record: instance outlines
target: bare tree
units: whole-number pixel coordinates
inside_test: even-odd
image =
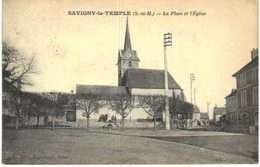
[[[42,94],[44,98],[48,98],[46,99],[47,103],[45,103],[46,107],[51,109],[52,123],[52,130],[56,129],[55,128],[55,118],[59,115],[63,115],[61,114],[65,112],[63,111],[62,106],[62,94],[57,92],[47,92],[49,93],[44,93]]]
[[[2,75],[3,73],[2,79],[7,81],[8,82],[12,85],[16,86],[16,87],[20,85],[31,85],[33,84],[29,81],[28,76],[34,73],[36,73],[35,64],[35,59],[33,55],[31,58],[26,58],[22,56],[16,48],[10,45],[6,42],[3,42],[2,55]]]
[[[163,113],[159,110],[162,110],[164,106],[164,96],[139,96],[138,99],[139,104],[141,108],[143,108],[144,111],[148,114],[153,117],[154,123],[154,132],[156,129],[156,120],[159,113]]]
[[[87,118],[87,130],[89,130],[90,123],[89,118],[90,120],[90,115],[95,111],[96,111],[105,104],[100,100],[99,100],[97,96],[95,95],[78,94],[76,97],[77,97],[76,104],[77,108],[84,110],[83,116]]]
[[[16,118],[15,129],[18,130],[19,128],[19,120],[24,117],[25,113],[24,111],[25,111],[28,106],[29,102],[29,99],[26,93],[18,91],[13,93],[13,97],[10,102],[10,106]]]
[[[29,129],[30,127],[30,118],[33,117],[37,117],[37,128],[39,124],[39,117],[43,115],[44,115],[44,113],[42,109],[42,107],[45,103],[43,97],[42,98],[39,94],[35,93],[26,92],[26,96],[28,103],[25,109],[25,111],[24,113],[26,114],[28,122],[27,126],[28,126]]]
[[[44,98],[40,95],[42,94],[34,94],[34,104],[33,106],[34,116],[38,117],[37,118],[36,126],[38,129],[39,125],[39,120],[41,116],[45,116],[47,115],[47,111],[45,110],[47,110],[46,106],[47,106],[46,104],[48,103],[47,99]]]
[[[125,119],[130,113],[134,107],[134,97],[132,96],[124,95],[116,94],[118,95],[110,96],[109,95],[107,102],[112,110],[115,111],[121,115],[122,126],[122,130],[124,130],[125,126]]]

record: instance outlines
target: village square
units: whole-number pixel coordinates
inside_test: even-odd
[[[172,63],[173,48],[181,33],[175,34],[169,31],[160,34],[162,41],[160,41],[162,51],[158,58],[163,64],[158,68],[149,63],[149,57],[143,56],[136,47],[142,39],[142,33],[133,36],[132,26],[136,27],[131,15],[121,17],[123,30],[115,30],[122,33],[122,44],[118,39],[116,44],[107,42],[102,43],[98,46],[84,46],[85,50],[81,51],[85,57],[90,50],[98,50],[95,59],[88,59],[88,64],[85,63],[84,57],[80,57],[75,63],[73,59],[67,60],[62,56],[73,52],[58,46],[50,46],[54,50],[56,63],[42,65],[46,59],[42,59],[40,63],[34,53],[29,57],[23,55],[23,50],[8,38],[3,38],[2,49],[2,163],[7,164],[254,164],[258,163],[258,48],[252,46],[245,56],[247,61],[242,61],[228,76],[235,87],[229,86],[229,93],[219,95],[217,91],[212,89],[216,96],[211,96],[211,101],[202,96],[203,86],[199,87],[198,81],[208,84],[215,81],[197,77],[196,73],[191,69],[204,60],[198,60],[197,64],[187,65],[189,63],[176,58]],[[110,61],[111,57],[100,48],[104,45],[109,45],[113,51],[117,48],[115,58],[116,62]],[[34,79],[39,79],[42,72],[37,68],[41,66],[46,70],[45,75],[48,79],[41,81],[41,87],[33,84]],[[107,22],[99,18],[100,22],[96,21],[98,29],[86,27],[91,31],[85,31],[86,36],[99,30],[106,31],[98,23]],[[68,78],[73,78],[69,88],[65,91],[55,90],[57,87],[65,85]],[[66,34],[66,39],[84,39],[81,34],[75,37]],[[50,43],[54,43],[59,34],[66,33],[58,31]],[[114,85],[106,81],[111,80],[112,71],[116,71],[116,76],[112,76]],[[72,66],[74,64],[80,64],[74,68],[67,69],[61,65]],[[69,11],[66,16],[78,15],[76,11]],[[154,45],[148,47],[147,52],[152,55]],[[53,68],[63,71],[55,77]],[[77,73],[78,80],[68,73],[72,71]],[[183,68],[172,70],[173,63]],[[102,75],[97,76],[90,74],[100,70]],[[215,102],[214,98],[220,98],[225,104]],[[192,13],[196,15],[206,15],[206,12]],[[113,37],[113,33],[106,32],[108,37]],[[52,84],[57,86],[53,89],[47,86]],[[90,79],[99,83],[86,82]],[[15,29],[17,37],[21,32]],[[41,46],[41,41],[37,41],[37,46]],[[213,85],[220,85],[226,83],[214,83]],[[84,29],[79,26],[77,32]],[[99,31],[101,37],[105,32]],[[66,64],[65,60],[72,63]],[[4,32],[8,30],[4,26]],[[201,106],[202,102],[206,107]],[[88,15],[92,15],[90,10]]]

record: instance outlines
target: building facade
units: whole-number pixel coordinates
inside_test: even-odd
[[[198,106],[194,106],[194,109],[192,115],[192,126],[198,126],[199,125],[200,117],[200,108],[199,110]]]
[[[226,101],[226,112],[227,116],[226,118],[229,123],[234,124],[238,123],[238,113],[237,102],[237,98],[236,89],[232,89],[231,93],[229,95],[225,97]]]
[[[226,116],[226,108],[224,107],[217,107],[217,106],[216,104],[213,110],[213,119],[214,123],[219,124],[220,124],[222,119]]]
[[[239,125],[242,125],[248,127],[250,133],[254,133],[258,131],[258,49],[253,49],[251,52],[251,61],[239,70],[232,76],[236,78],[237,91],[236,95],[237,97],[237,101],[238,115]]]
[[[200,117],[199,124],[202,126],[208,126],[209,124],[209,118],[208,113],[200,113]]]

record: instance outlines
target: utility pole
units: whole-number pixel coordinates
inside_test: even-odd
[[[207,108],[208,118],[209,116],[209,105],[211,104],[208,100],[207,104]]]
[[[194,106],[196,106],[196,88],[194,88]]]
[[[195,74],[191,73],[190,74],[190,87],[191,97],[191,101],[190,99],[191,103],[192,104],[193,104],[192,99],[192,84],[195,80]]]
[[[168,90],[168,76],[167,63],[167,59],[166,50],[167,46],[172,46],[172,34],[170,33],[165,33],[164,36],[164,63],[165,79],[165,128],[166,130],[170,130],[170,122],[169,111],[169,107]]]

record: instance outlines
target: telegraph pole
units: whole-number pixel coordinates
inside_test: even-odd
[[[196,106],[196,88],[194,88],[194,106]]]
[[[167,63],[167,59],[166,50],[167,46],[172,46],[172,34],[170,33],[165,33],[164,36],[164,63],[165,79],[165,128],[166,130],[170,130],[169,107],[168,90],[168,76]]]
[[[209,117],[209,108],[210,102],[208,100],[207,105],[207,111]]]
[[[195,74],[191,73],[190,74],[190,89],[191,97],[190,95],[191,99],[190,102],[191,100],[191,104],[193,104],[192,99],[192,84],[195,80]]]

